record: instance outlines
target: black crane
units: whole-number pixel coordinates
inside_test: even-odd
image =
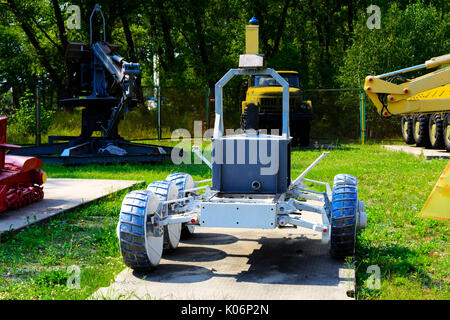
[[[66,70],[69,80],[67,89],[73,97],[60,100],[60,104],[68,108],[82,107],[82,127],[80,136],[49,136],[49,143],[45,145],[23,148],[9,153],[37,156],[45,162],[71,164],[128,162],[132,161],[143,162],[149,162],[169,160],[174,148],[153,145],[133,143],[120,137],[118,131],[118,125],[126,111],[136,106],[135,92],[137,80],[140,75],[140,69],[139,64],[125,61],[117,52],[120,46],[108,43],[105,38],[105,21],[100,7],[97,3],[90,17],[90,45],[80,42],[69,42],[66,49],[65,60]],[[92,19],[96,11],[101,15],[103,22],[103,39],[93,43],[92,26]],[[100,132],[100,137],[92,136],[94,132]],[[182,154],[181,149],[175,151]],[[58,141],[66,142],[54,143]]]

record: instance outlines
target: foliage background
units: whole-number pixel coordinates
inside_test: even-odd
[[[109,42],[121,45],[120,53],[130,61],[141,63],[142,85],[154,87],[153,70],[160,72],[160,85],[167,88],[168,100],[180,101],[173,111],[167,106],[165,126],[169,128],[185,126],[186,119],[199,116],[191,110],[204,108],[205,104],[192,89],[205,90],[210,87],[212,97],[215,82],[230,68],[236,67],[238,57],[244,50],[244,28],[250,17],[255,16],[260,20],[260,52],[264,53],[267,65],[276,69],[286,69],[299,71],[303,89],[332,88],[360,88],[366,75],[378,74],[421,63],[430,58],[450,52],[449,2],[442,0],[420,1],[400,0],[393,1],[381,0],[260,0],[187,0],[183,1],[167,0],[74,0],[69,2],[58,0],[1,0],[0,5],[0,100],[3,110],[15,111],[21,108],[20,99],[28,90],[34,92],[37,85],[41,88],[43,105],[47,109],[60,110],[57,100],[70,96],[64,66],[64,53],[68,41],[89,42],[89,18],[96,2],[100,3],[106,22],[106,38]],[[312,134],[317,137],[357,138],[359,133],[359,104],[357,91],[336,93],[322,92],[307,92],[307,98],[313,100],[315,115]],[[381,120],[369,101],[367,108],[368,138],[399,137],[398,120]],[[245,79],[228,84],[229,98],[225,108],[230,128],[239,126],[239,104],[245,90]],[[371,14],[365,11],[370,4],[381,8],[381,28],[370,30],[365,23]],[[66,23],[69,16],[68,5],[78,5],[81,10],[81,29],[68,29]],[[148,118],[142,118],[144,123],[155,123],[154,114],[149,113]],[[98,19],[94,29],[94,40],[100,37]]]

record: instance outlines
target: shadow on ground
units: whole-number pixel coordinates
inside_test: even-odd
[[[147,273],[134,272],[135,277],[151,282],[178,283],[189,283],[206,281],[213,277],[233,277],[238,282],[248,282],[268,284],[313,285],[336,286],[341,282],[349,279],[340,277],[339,269],[346,268],[344,261],[333,259],[329,256],[327,246],[321,243],[320,239],[311,239],[304,236],[293,238],[274,238],[262,237],[258,240],[252,239],[239,239],[230,235],[215,233],[200,233],[182,242],[186,244],[210,245],[231,244],[240,241],[257,241],[260,245],[259,249],[254,250],[248,255],[229,254],[221,249],[195,246],[182,246],[173,251],[164,254],[164,259],[182,263],[162,264],[152,271]],[[244,270],[242,268],[228,274],[219,273],[213,267],[194,265],[199,262],[212,262],[235,257],[246,257],[248,269]]]

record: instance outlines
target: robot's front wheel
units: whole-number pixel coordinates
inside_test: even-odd
[[[159,226],[153,226],[152,218],[156,214],[160,204],[159,198],[152,192],[145,190],[140,190],[128,193],[123,200],[119,220],[116,231],[119,241],[120,250],[124,261],[126,265],[134,270],[141,271],[147,271],[158,265],[161,259],[164,241],[162,231],[160,236],[155,236],[151,229]]]

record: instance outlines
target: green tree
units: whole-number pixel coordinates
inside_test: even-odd
[[[421,2],[407,5],[403,11],[399,3],[394,2],[386,10],[382,12],[380,29],[369,29],[366,25],[367,15],[363,11],[359,11],[359,19],[356,25],[352,44],[345,54],[342,65],[339,69],[336,78],[338,84],[343,87],[357,87],[362,88],[366,76],[380,74],[423,63],[430,58],[450,52],[450,28],[448,23],[443,23],[450,18],[448,13],[440,12],[435,6]],[[398,119],[381,120],[370,100],[367,109],[368,130],[371,137],[378,137],[398,135],[399,129]],[[342,104],[342,111],[352,123],[358,123],[356,110],[358,110],[357,101],[350,103],[346,98]],[[407,77],[414,77],[428,71],[419,71],[406,74]]]

